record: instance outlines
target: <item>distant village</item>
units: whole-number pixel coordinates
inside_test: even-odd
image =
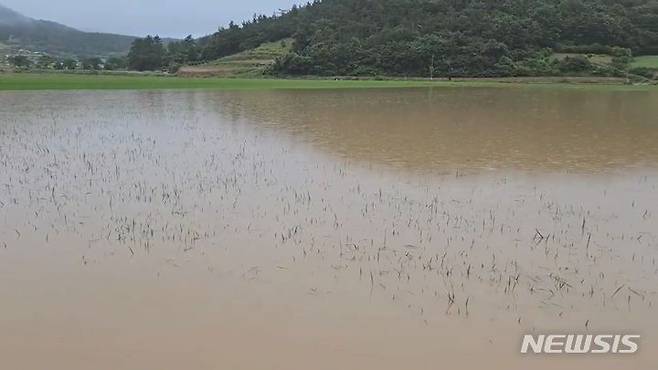
[[[70,71],[77,70],[98,71],[125,70],[127,66],[126,57],[89,57],[83,58],[55,56],[44,52],[30,50],[22,48],[14,48],[0,43],[0,71],[20,71],[43,70],[51,70]]]

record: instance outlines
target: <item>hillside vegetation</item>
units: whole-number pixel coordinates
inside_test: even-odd
[[[297,7],[276,16],[258,16],[240,25],[232,24],[214,34],[199,40],[200,59],[213,60],[254,48],[263,43],[288,38],[294,39],[292,50],[276,62],[272,68],[273,73],[292,75],[360,75],[435,76],[529,76],[577,74],[608,75],[620,74],[620,68],[629,63],[630,55],[658,54],[658,0],[504,0],[496,1],[474,0],[324,0]],[[554,52],[578,54],[606,54],[617,58],[614,68],[590,63],[585,58],[573,57],[557,59],[552,56]]]
[[[256,77],[261,76],[267,72],[277,59],[283,57],[292,50],[293,40],[289,38],[278,41],[265,43],[255,48],[224,57],[217,60],[206,63],[183,67],[178,70],[178,75],[183,76],[208,77],[210,76],[225,77]]]

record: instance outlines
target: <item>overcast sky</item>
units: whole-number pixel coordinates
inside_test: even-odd
[[[116,33],[140,36],[148,34],[157,34],[168,37],[183,37],[189,34],[200,36],[214,32],[218,26],[227,24],[231,20],[240,21],[251,18],[254,13],[266,14],[270,15],[277,10],[290,8],[294,3],[303,3],[298,0],[148,0],[0,0],[0,3],[29,17],[54,21],[83,30]]]

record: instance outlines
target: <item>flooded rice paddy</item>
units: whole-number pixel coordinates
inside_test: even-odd
[[[437,89],[227,92],[74,92],[0,93],[0,360],[2,369],[418,369],[457,368],[472,369],[651,369],[658,361],[658,264],[658,91],[632,91],[525,88],[442,88]],[[640,351],[632,355],[519,355],[522,333],[616,333],[641,334]]]

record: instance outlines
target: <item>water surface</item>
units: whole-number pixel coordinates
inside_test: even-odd
[[[547,368],[644,369],[655,363],[656,301],[658,241],[658,90],[630,91],[526,88],[445,88],[435,89],[232,92],[56,92],[0,94],[0,350],[4,365],[14,369],[228,369],[380,369],[456,367]],[[537,332],[615,332],[643,334],[640,353],[628,356],[531,357],[518,354],[521,334]]]

